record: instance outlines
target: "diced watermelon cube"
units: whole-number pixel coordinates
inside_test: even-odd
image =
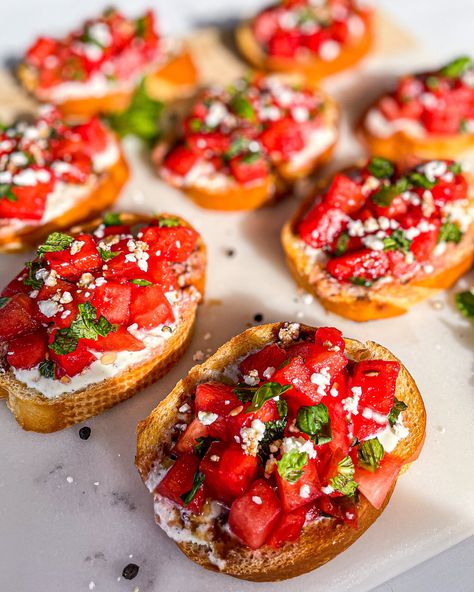
[[[253,483],[252,487],[243,495],[234,501],[231,507],[229,517],[229,525],[231,530],[244,544],[252,549],[257,549],[261,547],[270,535],[277,522],[281,512],[280,503],[275,493],[270,485],[264,479],[259,479]]]
[[[309,503],[321,495],[321,485],[318,474],[316,459],[308,459],[307,463],[303,468],[303,474],[294,484],[282,478],[278,472],[276,472],[276,478],[280,500],[283,508],[285,512],[290,512]]]
[[[262,132],[260,139],[262,144],[273,158],[280,159],[280,158],[287,159],[293,154],[303,149],[305,144],[303,134],[300,125],[291,118],[284,118],[270,123],[266,129]]]
[[[186,261],[195,248],[198,236],[197,232],[191,228],[187,227],[165,227],[153,226],[148,228],[144,231],[142,240],[150,244],[150,250],[159,259],[166,261],[181,262]]]
[[[56,363],[56,374],[59,378],[65,375],[72,377],[80,373],[97,359],[89,350],[83,342],[79,341],[78,345],[74,351],[68,354],[56,354],[53,350],[49,349],[50,358]],[[55,335],[55,331],[53,331],[50,336],[50,344],[54,339]]]
[[[248,375],[251,370],[256,370],[260,379],[270,379],[274,371],[278,369],[281,364],[288,358],[288,352],[276,344],[270,344],[259,351],[246,357],[240,364],[239,369],[242,375]],[[263,376],[265,372],[267,376]]]
[[[324,246],[329,245],[343,232],[347,225],[348,221],[348,216],[340,208],[332,207],[324,203],[320,203],[310,210],[299,224],[298,231],[300,236],[303,241],[314,248],[320,248]]]
[[[14,295],[6,301],[0,309],[0,338],[7,340],[22,335],[36,331],[40,326],[38,322],[35,318],[36,308],[35,302],[25,294],[18,293]]]
[[[112,351],[116,352],[125,351],[139,351],[145,349],[145,344],[140,340],[135,337],[124,327],[120,327],[117,331],[110,331],[105,337],[99,336],[97,340],[84,340],[88,345],[90,349],[98,351]]]
[[[245,184],[250,183],[264,179],[268,176],[269,171],[268,164],[263,155],[254,157],[253,155],[242,155],[232,158],[229,163],[230,169],[237,182],[241,184]]]
[[[47,348],[47,339],[45,331],[42,328],[41,330],[10,340],[7,347],[7,360],[10,365],[17,369],[29,369],[36,366],[45,359]]]
[[[189,148],[185,146],[177,146],[168,154],[164,162],[164,167],[173,173],[180,176],[185,176],[190,171],[200,158],[199,154],[194,152]]]
[[[201,463],[201,470],[206,476],[206,487],[215,499],[228,503],[232,502],[235,498],[243,494],[248,488],[254,479],[256,475],[258,467],[258,461],[257,457],[246,455],[240,446],[236,444],[232,444],[228,445],[222,442],[213,442],[209,448]]]
[[[386,453],[380,464],[379,468],[374,472],[368,471],[357,466],[356,467],[354,479],[358,484],[359,490],[376,509],[380,509],[399,474],[403,463],[401,459],[391,454]]]
[[[369,282],[380,278],[386,276],[389,271],[390,267],[388,256],[386,252],[382,251],[376,251],[369,249],[364,249],[353,253],[334,258],[329,261],[326,268],[329,274],[341,281],[348,281],[355,278]]]
[[[293,58],[299,47],[301,36],[297,30],[286,31],[280,30],[275,33],[268,42],[268,51],[271,56],[278,57]]]
[[[201,421],[195,418],[181,435],[176,444],[174,450],[179,453],[189,453],[193,452],[195,447],[198,443],[198,438],[207,437],[209,434],[208,427],[204,425]]]
[[[281,515],[279,520],[266,543],[272,548],[277,549],[283,546],[287,542],[293,542],[299,539],[301,533],[306,519],[307,507],[301,507],[291,512]]]
[[[98,315],[103,315],[110,323],[124,325],[128,323],[130,312],[130,306],[132,290],[130,285],[111,281],[95,287],[92,303],[96,308]]]
[[[174,314],[171,306],[160,287],[152,285],[147,287],[137,286],[132,286],[132,296],[130,308],[130,323],[137,323],[140,328],[149,329],[156,327],[164,323],[170,323],[174,322]]]
[[[184,506],[183,500],[181,496],[185,496],[192,489],[194,477],[199,466],[199,458],[194,454],[184,454],[177,459],[155,490],[155,492],[173,501],[179,505]],[[185,508],[194,513],[199,513],[204,503],[205,499],[204,484],[198,490],[192,501]]]
[[[195,408],[197,415],[200,411],[217,414],[218,418],[207,426],[209,435],[221,439],[226,439],[226,427],[230,412],[241,405],[240,401],[234,393],[233,387],[231,387],[219,382],[211,382],[198,385],[195,396]]]
[[[362,190],[362,186],[346,175],[339,173],[334,176],[323,202],[332,207],[340,209],[347,214],[351,214],[358,211],[365,203],[366,198]]]

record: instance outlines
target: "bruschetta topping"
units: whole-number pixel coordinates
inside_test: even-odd
[[[213,381],[199,384],[190,398],[183,403],[168,446],[149,476],[148,485],[155,495],[155,509],[164,529],[174,538],[208,545],[221,560],[225,560],[225,551],[238,542],[254,550],[268,544],[274,548],[299,538],[304,525],[323,517],[345,522],[357,529],[357,496],[362,493],[375,508],[381,507],[399,472],[402,461],[392,453],[399,441],[407,437],[409,432],[402,420],[406,405],[395,397],[399,362],[379,360],[354,361],[347,356],[341,332],[333,328],[322,328],[301,334],[299,324],[288,324],[275,341],[239,360],[237,368],[227,369]],[[257,377],[249,386],[247,376]],[[232,383],[224,377],[237,376]]]
[[[128,19],[116,9],[108,9],[100,17],[88,20],[78,29],[61,39],[46,37],[40,37],[26,53],[25,64],[37,81],[35,91],[42,100],[58,102],[74,96],[99,96],[113,88],[133,87],[150,65],[157,62],[163,54],[162,42],[157,31],[154,15],[150,10],[137,19]]]
[[[474,65],[470,57],[461,57],[435,71],[424,72],[420,74],[406,76],[400,79],[397,87],[393,92],[383,95],[369,111],[365,120],[365,128],[376,137],[387,137],[399,131],[418,137],[429,135],[452,135],[474,133]]]
[[[335,120],[330,126],[324,119],[325,99],[320,92],[303,88],[274,76],[257,76],[252,79],[241,79],[228,88],[213,87],[204,91],[184,123],[183,137],[168,153],[160,170],[164,178],[180,186],[226,187],[230,184],[251,185],[262,183],[276,167],[286,164],[294,168],[300,167],[326,151],[335,141],[337,132]]]
[[[324,261],[324,272],[328,278],[366,288],[374,288],[379,284],[391,281],[406,282],[416,277],[431,275],[443,263],[446,252],[457,247],[474,219],[474,213],[467,180],[459,163],[451,161],[433,161],[425,162],[408,171],[398,172],[392,162],[375,156],[365,167],[336,174],[325,191],[317,196],[314,203],[298,222],[296,229],[307,253]]]
[[[3,230],[10,232],[12,227],[19,228],[26,224],[30,225],[43,224],[61,215],[92,190],[100,174],[112,166],[119,159],[119,148],[115,139],[96,117],[79,125],[70,125],[65,122],[53,107],[42,107],[40,116],[33,122],[21,121],[0,131],[0,236]]]
[[[190,274],[199,265],[197,232],[174,217],[163,216],[131,228],[118,214],[108,214],[94,233],[83,233],[76,236],[54,232],[39,249],[36,256],[2,292],[0,314],[0,340],[4,364],[13,371],[17,379],[38,390],[46,397],[53,398],[98,382],[159,353],[168,339],[172,337],[186,312],[200,296],[190,284]]]
[[[361,38],[367,31],[367,22],[371,12],[353,0],[326,0],[318,2],[311,0],[283,0],[262,11],[253,21],[252,25],[254,36],[261,47],[269,56],[274,58],[305,59],[316,57],[323,61],[330,62],[338,58],[342,48]]]

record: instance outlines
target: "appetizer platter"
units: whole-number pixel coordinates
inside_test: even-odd
[[[119,140],[108,130],[116,114],[100,121],[91,113],[109,109],[81,100],[72,109],[41,107],[39,147],[72,129],[85,134],[76,153],[80,179],[61,177],[61,151],[22,164],[16,154],[30,149],[28,124],[14,126],[22,109],[37,113],[34,101],[6,78],[0,96],[0,114],[12,125],[2,162],[11,177],[2,184],[4,219],[18,221],[22,186],[13,179],[30,166],[42,201],[28,225],[48,227],[29,242],[14,232],[12,242],[29,252],[0,255],[3,280],[0,309],[0,339],[4,360],[0,377],[3,466],[2,490],[10,501],[1,523],[9,542],[0,583],[29,591],[47,562],[59,561],[61,566],[36,586],[39,592],[61,589],[66,576],[72,589],[119,591],[131,585],[142,591],[188,589],[190,584],[213,591],[296,590],[366,591],[473,534],[474,482],[469,466],[472,458],[472,325],[468,319],[473,310],[471,178],[466,154],[431,156],[425,163],[366,153],[359,126],[366,108],[390,87],[379,82],[389,68],[393,81],[405,72],[436,72],[440,62],[375,10],[352,14],[360,3],[340,0],[341,10],[321,38],[317,13],[298,34],[298,47],[313,36],[318,80],[339,69],[341,74],[323,81],[323,90],[288,79],[285,67],[266,67],[271,73],[248,77],[248,63],[222,43],[217,29],[193,33],[182,46],[190,49],[179,72],[198,74],[203,93],[185,105],[185,123],[169,126],[159,144],[146,128],[146,143],[132,137]],[[47,172],[56,189],[78,181],[80,189],[102,178],[93,157],[116,141],[123,174],[107,210],[95,201],[86,215],[49,228],[45,214],[52,187],[43,188]],[[297,170],[289,166],[294,154],[307,153],[309,135],[331,130],[327,145]],[[217,175],[227,191],[204,197],[188,179],[212,183]],[[138,21],[113,12],[97,18],[102,26],[109,17],[137,33]],[[264,180],[274,186],[249,205],[247,194]],[[323,44],[338,44],[338,56],[319,64]],[[320,275],[348,299],[320,289]],[[137,87],[141,111],[146,113],[143,84]],[[145,92],[160,96],[149,74]],[[360,46],[345,60],[356,31]],[[129,91],[126,103],[136,119],[137,108]],[[307,2],[287,2],[297,11]],[[289,42],[275,29],[281,47]],[[29,559],[18,561],[18,548]]]

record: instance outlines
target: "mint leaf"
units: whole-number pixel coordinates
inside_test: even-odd
[[[284,453],[281,459],[277,463],[277,469],[279,474],[282,478],[290,483],[296,483],[303,474],[303,467],[308,463],[308,456],[307,452],[301,452],[295,449],[291,450],[291,451]]]
[[[98,251],[103,261],[108,261],[120,254],[119,252],[115,252],[99,247],[98,246]]]
[[[64,250],[70,246],[75,239],[69,235],[59,232],[52,232],[47,238],[45,243],[38,248],[38,253],[55,252]]]
[[[118,113],[113,113],[106,117],[109,124],[116,132],[119,136],[123,137],[129,135],[133,135],[148,143],[153,143],[158,137],[160,133],[160,128],[159,121],[164,109],[164,104],[160,101],[154,99],[147,94],[144,80],[135,91],[129,106],[125,111]]]
[[[6,297],[0,297],[0,309],[4,307],[11,299],[12,298]]]
[[[251,405],[247,408],[246,413],[254,412],[258,410],[269,400],[281,395],[288,390],[292,388],[292,385],[287,385],[283,386],[278,383],[274,382],[267,382],[258,388],[255,392],[252,399]]]
[[[463,172],[463,168],[461,163],[459,162],[454,162],[449,166],[449,170],[455,174],[459,174]]]
[[[340,256],[346,253],[348,246],[350,238],[348,234],[349,233],[343,232],[338,238],[336,243],[335,254],[336,256]]]
[[[350,283],[357,286],[370,287],[372,286],[374,282],[361,277],[354,276],[349,279]]]
[[[31,287],[35,290],[39,290],[43,285],[44,281],[36,278],[36,273],[41,267],[41,263],[38,261],[30,261],[25,263],[28,274],[26,278],[22,280],[24,284]]]
[[[437,181],[430,181],[425,174],[421,173],[417,171],[412,171],[414,172],[409,173],[408,178],[409,182],[414,186],[419,187],[430,190],[437,184]]]
[[[195,473],[191,490],[181,496],[184,506],[189,505],[192,501],[200,488],[203,484],[205,479],[205,475],[199,471]]]
[[[332,434],[328,408],[322,403],[316,404],[318,405],[301,407],[298,412],[296,422],[296,426],[304,433],[310,436],[311,440],[315,442],[318,445],[323,444],[332,440]]]
[[[5,199],[8,201],[12,202],[16,202],[17,201],[17,197],[16,196],[13,192],[10,184],[0,184],[0,199]]]
[[[381,460],[382,460],[385,454],[384,448],[377,438],[371,438],[373,439],[366,440],[359,445],[358,454],[358,466],[369,471],[374,472],[379,468]]]
[[[469,319],[474,320],[474,294],[470,291],[463,291],[465,292],[458,293],[455,297],[457,307],[462,314]]]
[[[390,206],[394,199],[401,194],[407,190],[409,186],[408,181],[404,176],[395,183],[390,185],[386,185],[382,187],[376,192],[371,196],[372,201],[377,205],[382,207],[386,207]]]
[[[438,243],[443,242],[452,242],[457,244],[461,241],[463,234],[461,230],[458,225],[448,220],[442,224],[438,238]]]
[[[179,218],[175,217],[162,217],[158,219],[159,227],[177,227],[181,225]]]
[[[388,419],[390,426],[393,426],[396,422],[400,414],[401,413],[407,409],[407,405],[402,401],[398,400],[395,396],[394,399],[394,403],[390,412],[388,416]]]
[[[230,160],[236,156],[240,155],[242,153],[247,152],[248,148],[248,143],[249,143],[247,139],[242,137],[238,137],[231,143],[230,147],[224,155],[224,160]]]
[[[395,170],[394,166],[389,160],[379,157],[373,157],[368,165],[368,169],[371,174],[375,177],[380,179],[385,178],[389,178],[394,174]]]
[[[134,279],[130,280],[130,284],[131,283],[138,286],[146,287],[152,285],[152,282],[149,281],[144,279]]]
[[[355,468],[352,460],[350,456],[347,456],[338,463],[338,472],[336,476],[330,479],[330,484],[333,489],[347,496],[353,496],[357,489],[357,484],[354,480]]]
[[[212,442],[216,439],[208,436],[206,437],[199,437],[195,439],[196,443],[194,447],[194,452],[202,459],[206,453]]]
[[[451,78],[457,78],[461,76],[465,72],[473,66],[473,63],[470,57],[467,56],[463,56],[456,59],[449,63],[440,70],[440,75]]]
[[[107,212],[103,217],[103,223],[106,227],[113,226],[118,226],[122,225],[121,217],[119,213],[113,212]]]
[[[384,238],[383,241],[384,247],[384,251],[399,250],[404,252],[408,252],[410,248],[411,242],[409,239],[407,239],[403,231],[399,229],[395,229],[391,235]]]
[[[251,401],[258,387],[249,386],[244,383],[239,383],[233,390],[234,393],[242,403],[246,403]]]
[[[238,93],[232,98],[231,103],[231,107],[235,114],[239,115],[238,116],[248,120],[254,120],[256,115],[253,107],[250,101],[242,94]]]
[[[55,365],[53,361],[51,360],[43,360],[39,365],[39,371],[40,375],[46,378],[54,378],[55,372]]]

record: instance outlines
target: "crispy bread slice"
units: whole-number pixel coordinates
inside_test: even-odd
[[[237,44],[243,56],[257,69],[268,72],[296,72],[304,76],[308,83],[315,84],[327,77],[352,67],[365,57],[371,50],[374,43],[371,19],[365,19],[366,31],[358,41],[341,48],[339,56],[331,61],[325,61],[319,58],[311,56],[305,59],[295,59],[280,57],[272,57],[267,55],[257,41],[253,33],[251,23],[247,21],[241,24],[236,31],[236,38]]]
[[[296,282],[307,291],[317,297],[326,309],[346,318],[360,322],[397,316],[405,313],[416,303],[434,296],[440,291],[450,287],[471,268],[474,262],[474,224],[471,225],[459,244],[450,246],[443,257],[441,264],[436,267],[432,274],[420,278],[416,278],[404,284],[395,282],[377,285],[367,288],[339,282],[327,274],[321,264],[313,260],[304,248],[304,244],[296,233],[297,224],[314,203],[314,197],[310,196],[305,200],[292,218],[283,227],[281,237],[289,268]],[[474,203],[474,177],[465,173],[469,182],[469,201],[471,208]]]
[[[146,76],[147,89],[155,99],[165,101],[172,100],[189,96],[194,90],[198,82],[198,72],[188,47],[184,45],[181,51],[171,56],[168,61]],[[134,92],[134,87],[128,90],[114,91],[103,95],[68,99],[56,105],[64,117],[74,119],[87,119],[97,114],[104,113],[120,112],[127,108]],[[38,84],[36,76],[26,64],[21,64],[18,69],[18,77],[24,88],[38,99],[36,88]]]
[[[474,149],[474,133],[465,133],[453,135],[438,135],[428,134],[424,137],[416,137],[399,130],[387,137],[376,136],[368,129],[365,123],[367,113],[361,120],[356,130],[358,136],[370,154],[379,156],[406,164],[410,164],[416,159],[451,159],[456,160]]]
[[[299,166],[293,166],[291,162],[278,164],[274,166],[270,173],[263,180],[246,185],[239,184],[229,177],[229,183],[224,187],[205,187],[201,184],[187,186],[173,180],[172,176],[166,176],[166,181],[175,187],[183,191],[198,205],[203,208],[224,211],[236,211],[253,210],[272,203],[288,193],[294,183],[310,175],[328,161],[332,155],[338,140],[339,109],[335,101],[320,89],[318,90],[324,98],[325,108],[322,114],[323,125],[335,129],[335,137],[328,147]],[[156,166],[160,168],[168,150],[175,138],[162,142],[154,148],[153,159]],[[292,75],[293,76],[282,76],[283,80],[294,81],[301,81],[301,77]]]
[[[376,511],[361,494],[358,509],[360,529],[356,530],[344,524],[338,524],[332,519],[322,520],[305,527],[299,540],[295,543],[288,543],[278,550],[265,546],[254,552],[243,545],[236,544],[223,552],[225,559],[221,571],[238,578],[256,581],[273,581],[286,579],[305,573],[322,565],[333,558],[352,544],[369,528],[382,512],[390,498],[393,488],[381,509]],[[193,368],[189,373],[138,427],[136,465],[144,482],[170,438],[170,430],[177,420],[178,409],[191,395],[199,383],[215,379],[224,369],[250,353],[278,340],[279,331],[286,325],[281,322],[254,327],[233,338],[221,347],[204,363]],[[405,466],[416,459],[423,445],[426,423],[426,413],[420,393],[412,377],[402,364],[395,397],[409,405],[404,414],[404,422],[410,432],[407,438],[399,442],[393,454],[403,459]],[[387,349],[373,342],[362,343],[351,339],[346,339],[346,350],[349,357],[358,361],[366,359],[398,360]],[[178,543],[178,547],[191,559],[207,569],[218,571],[216,565],[209,560],[210,547],[194,543]],[[315,329],[304,325],[300,325],[300,338],[314,334]]]
[[[133,396],[160,378],[176,363],[186,350],[192,337],[199,302],[193,295],[196,288],[202,300],[205,284],[206,248],[203,242],[199,239],[196,258],[189,276],[189,282],[184,288],[187,304],[182,311],[182,319],[174,336],[168,339],[162,352],[142,362],[126,368],[115,376],[74,392],[65,394],[57,398],[48,399],[35,389],[30,388],[16,379],[11,368],[0,374],[0,398],[6,397],[8,406],[23,429],[39,432],[50,432],[57,431],[96,415],[120,402]],[[129,214],[120,214],[124,223],[132,225],[153,220],[152,216]],[[91,231],[99,225],[102,220],[98,219],[72,229],[71,234],[78,234]],[[190,226],[186,221],[179,219],[183,225]]]
[[[89,193],[77,200],[74,206],[64,213],[45,224],[39,225],[26,225],[19,230],[13,230],[0,236],[0,252],[14,252],[30,250],[48,236],[51,232],[64,229],[96,215],[111,206],[116,200],[129,177],[129,168],[121,147],[118,161],[108,169],[99,174],[97,181]]]

